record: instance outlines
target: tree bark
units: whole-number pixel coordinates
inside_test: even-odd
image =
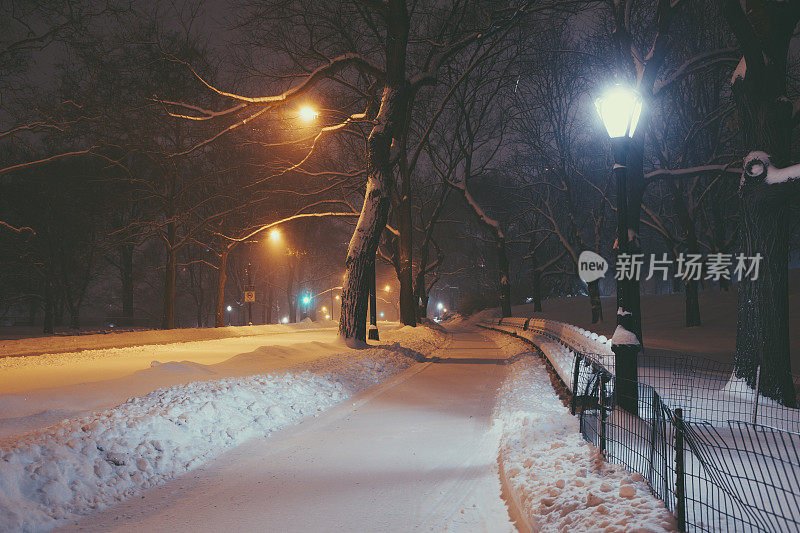
[[[501,235],[496,234],[495,243],[498,261],[498,266],[500,278],[499,281],[500,296],[501,312],[503,317],[508,317],[512,316],[511,305],[511,294],[509,276],[509,263],[506,251],[505,240]]]
[[[133,269],[133,258],[134,246],[129,244],[123,244],[120,248],[120,263],[122,290],[122,312],[123,324],[130,326],[134,324],[134,292]]]
[[[54,334],[54,315],[55,307],[52,283],[50,279],[45,279],[44,282],[45,297],[44,308],[43,333],[46,334]]]
[[[588,285],[588,291],[591,309],[592,325],[603,321],[602,303],[601,303],[599,287],[599,279],[586,284]]]
[[[695,327],[701,325],[701,317],[700,313],[698,291],[699,283],[697,280],[687,279],[685,283],[685,323],[686,327]]]
[[[393,173],[390,151],[392,140],[402,129],[406,115],[407,94],[409,87],[406,78],[406,48],[408,39],[409,19],[404,0],[389,0],[386,4],[386,16],[387,32],[385,48],[386,52],[386,80],[375,122],[367,142],[367,165],[368,175],[364,203],[354,232],[348,247],[345,277],[343,285],[339,333],[342,337],[366,341],[366,319],[368,295],[368,282],[369,264],[374,260],[381,234],[385,228],[390,204],[389,193]]]
[[[542,294],[541,289],[542,279],[541,281],[542,273],[540,270],[536,269],[533,272],[533,296],[534,312],[542,312]]]
[[[413,248],[413,230],[409,181],[411,177],[405,177],[403,185],[403,195],[399,208],[400,224],[399,231],[400,235],[399,242],[399,265],[398,278],[400,285],[399,303],[400,307],[400,320],[403,325],[416,326],[416,307],[413,291],[412,258]]]
[[[228,250],[224,249],[220,256],[220,261],[218,269],[216,299],[215,327],[225,327],[225,320],[224,315],[225,287],[227,280],[227,270]]]
[[[162,322],[161,329],[174,329],[175,325],[175,288],[177,264],[176,251],[174,247],[176,239],[176,226],[174,222],[169,222],[167,230],[166,259],[164,285]]]
[[[789,199],[796,190],[780,185],[769,185],[758,179],[744,179],[740,189],[741,207],[740,241],[744,255],[750,257],[760,254],[762,258],[758,277],[744,276],[738,288],[738,318],[734,374],[763,395],[793,408],[797,403],[790,373],[788,283]],[[722,4],[723,12],[743,51],[746,69],[732,81],[732,90],[744,145],[748,151],[762,151],[769,154],[772,165],[783,167],[789,163],[792,133],[792,104],[787,95],[787,60],[789,45],[800,15],[795,2],[748,3],[748,10],[743,12],[741,3],[729,0]],[[756,385],[759,365],[760,377]]]

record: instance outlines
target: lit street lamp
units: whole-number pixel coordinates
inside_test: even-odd
[[[307,105],[300,108],[299,112],[299,116],[303,121],[307,122],[311,122],[318,117],[318,112],[312,107]]]
[[[613,169],[617,184],[617,211],[618,219],[616,249],[618,259],[621,254],[630,254],[632,250],[628,222],[627,179],[627,157],[631,138],[635,131],[642,109],[642,99],[636,91],[622,86],[614,86],[596,101],[597,110],[610,137],[615,163]],[[612,349],[615,355],[615,366],[616,382],[613,393],[617,396],[616,404],[629,412],[636,414],[638,405],[638,354],[641,348],[640,342],[634,333],[640,329],[636,326],[638,317],[634,316],[632,306],[634,291],[638,291],[638,285],[634,279],[617,279],[617,326],[612,341]]]

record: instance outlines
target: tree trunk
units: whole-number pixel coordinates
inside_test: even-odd
[[[133,259],[134,245],[124,244],[120,248],[120,256],[122,291],[122,310],[123,324],[130,326],[134,325],[134,292],[133,269]]]
[[[225,287],[227,280],[227,271],[228,250],[226,249],[222,251],[220,258],[220,262],[218,270],[215,321],[215,327],[224,327],[225,325],[224,309],[225,295]]]
[[[503,317],[511,317],[511,294],[509,276],[509,262],[507,256],[504,237],[497,235],[495,243],[498,261],[498,266],[500,278],[499,281],[500,296],[501,312]]]
[[[685,283],[685,323],[686,327],[695,327],[701,325],[701,317],[700,313],[698,291],[699,283],[697,280],[687,279]]]
[[[385,18],[387,26],[385,49],[386,55],[386,80],[375,122],[368,139],[367,169],[368,173],[364,202],[359,219],[348,247],[339,329],[339,334],[346,339],[354,338],[366,342],[366,322],[369,266],[374,260],[381,234],[385,228],[389,209],[389,192],[393,177],[393,164],[390,157],[390,149],[393,138],[401,131],[406,119],[407,95],[409,88],[406,76],[406,49],[408,38],[409,18],[404,1],[390,0],[386,3],[387,14]]]
[[[80,317],[79,308],[76,306],[70,306],[69,312],[70,318],[70,329],[75,330],[80,330]]]
[[[536,268],[533,272],[533,296],[534,312],[541,312],[542,310],[541,276],[542,272]]]
[[[758,392],[787,406],[795,406],[797,402],[790,372],[788,282],[789,200],[791,196],[782,186],[768,185],[761,181],[746,179],[740,189],[741,207],[740,240],[744,255],[749,258],[760,254],[762,258],[758,277],[743,276],[738,288],[738,317],[735,362],[735,375],[746,380],[750,387],[756,388],[758,366],[760,370]],[[785,97],[785,86],[781,82],[781,75],[769,71],[777,65],[770,65],[762,76],[756,76],[749,72],[734,82],[733,91],[741,126],[744,144],[750,151],[760,150],[769,154],[773,165],[783,167],[789,163],[791,135],[791,103]]]
[[[175,325],[175,289],[177,262],[176,251],[174,247],[176,239],[176,227],[174,222],[169,222],[167,230],[166,260],[163,302],[162,329],[174,329]]]
[[[399,208],[400,221],[399,232],[399,265],[398,277],[400,285],[399,303],[400,307],[400,320],[403,325],[416,326],[416,305],[413,292],[412,257],[413,249],[413,229],[411,207],[410,192],[408,182],[411,177],[405,177],[403,196]]]
[[[273,309],[273,288],[271,284],[267,286],[266,297],[266,301],[264,321],[265,324],[271,324],[273,321],[272,315]]]
[[[603,321],[603,314],[599,288],[599,279],[588,283],[588,291],[591,309],[592,325]]]
[[[44,282],[45,297],[44,308],[43,333],[46,334],[54,334],[54,315],[55,307],[52,283],[50,279],[45,279]]]

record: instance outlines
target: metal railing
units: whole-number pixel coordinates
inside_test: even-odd
[[[548,358],[571,394],[571,411],[580,418],[580,429],[585,439],[599,448],[607,459],[640,474],[649,484],[652,491],[675,515],[680,531],[800,531],[800,421],[800,410],[782,406],[771,400],[757,397],[744,382],[732,378],[733,365],[694,356],[643,356],[639,368],[637,413],[630,413],[618,407],[614,395],[617,379],[614,372],[613,357],[605,353],[604,342],[579,342],[586,334],[575,336],[562,333],[579,329],[561,323],[539,319],[506,319],[500,323],[484,324],[487,328],[506,332],[531,342]]]

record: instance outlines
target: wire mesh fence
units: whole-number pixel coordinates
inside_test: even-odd
[[[636,408],[631,413],[621,408],[616,390],[628,390],[614,373],[613,358],[606,353],[587,353],[560,337],[553,327],[532,326],[526,322],[523,326],[507,325],[502,329],[534,342],[551,361],[572,395],[572,412],[579,416],[581,432],[586,440],[598,447],[609,461],[621,464],[648,481],[653,492],[675,514],[680,531],[800,531],[800,411],[759,396],[744,381],[734,378],[733,365],[694,356],[647,355],[639,359]]]

